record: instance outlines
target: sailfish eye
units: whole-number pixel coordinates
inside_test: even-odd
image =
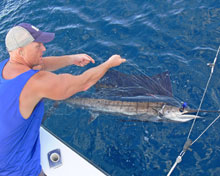
[[[179,108],[179,111],[182,112],[184,111],[184,108]]]

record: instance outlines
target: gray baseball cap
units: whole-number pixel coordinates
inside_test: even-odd
[[[40,30],[34,26],[30,24],[26,23],[23,23],[19,24],[10,29],[6,36],[5,41],[6,47],[9,52],[21,47],[23,47],[27,45],[32,42],[36,42],[47,43],[53,40],[55,36],[55,34],[54,33],[44,32]]]

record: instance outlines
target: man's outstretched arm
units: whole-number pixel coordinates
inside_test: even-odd
[[[118,55],[113,55],[113,56],[103,63],[86,71],[80,75],[75,76],[70,74],[62,74],[56,75],[52,73],[47,72],[43,72],[39,73],[40,79],[39,77],[39,82],[37,81],[38,85],[34,87],[38,89],[33,92],[38,92],[40,97],[38,98],[47,98],[55,100],[60,100],[65,99],[81,91],[85,91],[95,84],[110,68],[117,66],[126,61],[123,59]]]

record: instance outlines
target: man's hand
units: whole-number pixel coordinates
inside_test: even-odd
[[[122,63],[123,63],[127,60],[123,58],[122,59],[120,55],[114,55],[110,57],[106,62],[110,63],[109,64],[109,68],[113,67],[118,66]]]
[[[79,66],[83,67],[84,66],[91,62],[94,63],[95,63],[94,59],[89,56],[90,55],[84,54],[77,54],[75,55],[69,55],[69,57],[73,60],[73,64]]]

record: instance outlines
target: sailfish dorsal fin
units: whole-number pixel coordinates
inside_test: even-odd
[[[97,92],[101,92],[106,95],[117,96],[128,96],[151,95],[156,95],[167,96],[172,97],[172,90],[170,78],[169,74],[167,71],[156,75],[152,77],[150,77],[146,75],[135,75],[122,73],[118,71],[111,69],[106,74],[95,86]]]

